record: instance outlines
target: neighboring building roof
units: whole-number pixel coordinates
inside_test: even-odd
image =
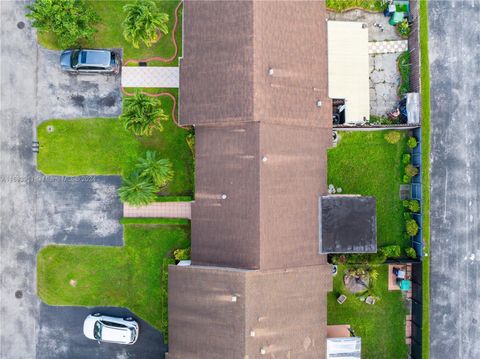
[[[333,21],[328,21],[328,89],[329,97],[333,99],[345,99],[346,108],[345,111],[345,124],[351,124],[360,123],[370,118],[369,80],[368,28],[362,22]]]
[[[319,218],[319,240],[321,248],[321,253],[365,253],[377,251],[376,234],[376,202],[375,197],[366,197],[354,195],[332,195],[320,197],[318,202],[321,214]]]
[[[270,269],[326,263],[326,258],[319,255],[318,232],[318,196],[327,193],[326,174],[326,151],[331,142],[331,130],[314,127],[292,126],[258,123],[245,123],[228,126],[196,126],[196,195],[192,210],[192,264],[213,265],[252,269]]]
[[[180,62],[180,73],[179,120],[181,124],[199,125],[210,123],[227,123],[253,121],[309,126],[326,127],[331,120],[331,103],[327,95],[327,62],[325,4],[318,1],[306,2],[286,1],[280,2],[246,1],[184,1],[183,56]],[[317,108],[317,101],[321,101],[321,106]]]
[[[331,290],[332,284],[331,270],[329,265],[322,265],[294,269],[270,271],[247,271],[213,267],[187,267],[169,266],[169,326],[170,330],[168,359],[236,359],[277,358],[316,359],[325,357],[327,344],[326,337],[327,301],[326,293]],[[260,354],[263,348],[265,355]]]

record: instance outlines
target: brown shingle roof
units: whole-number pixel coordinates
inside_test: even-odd
[[[326,193],[326,149],[331,139],[331,132],[323,128],[252,123],[243,123],[238,125],[220,126],[198,126],[196,130],[196,198],[192,210],[192,259],[194,264],[205,265],[216,265],[250,269],[272,269],[325,263],[325,257],[319,256],[318,231],[318,195]],[[222,199],[222,194],[226,195],[227,199]]]
[[[272,271],[245,271],[214,267],[169,267],[169,359],[191,359],[195,358],[224,359],[286,358],[305,359],[317,359],[324,358],[326,349],[326,292],[331,290],[331,281],[330,266],[318,266]],[[259,354],[262,348],[266,351],[266,355]],[[237,301],[231,301],[233,295]]]
[[[184,54],[180,68],[180,123],[187,124],[226,123],[252,121],[323,127],[331,127],[331,106],[327,94],[327,65],[325,3],[317,1],[304,2],[290,1],[184,1]],[[273,69],[273,74],[269,76],[269,69]],[[323,104],[317,108],[317,101]]]

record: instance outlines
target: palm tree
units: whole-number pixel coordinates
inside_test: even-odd
[[[159,99],[147,96],[141,93],[137,90],[134,96],[128,97],[124,100],[124,110],[120,118],[124,123],[125,128],[140,136],[150,136],[154,129],[163,130],[161,122],[168,120],[168,116],[166,115],[161,107],[161,103]]]
[[[145,158],[140,158],[138,163],[137,163],[136,167],[140,174],[140,176],[153,182],[156,186],[161,187],[165,186],[169,182],[173,179],[174,173],[170,160],[166,159],[161,159],[157,158],[157,152],[153,151],[147,151]]]
[[[157,187],[150,181],[140,176],[138,172],[133,172],[129,177],[123,179],[122,187],[120,187],[119,192],[120,200],[133,206],[139,206],[148,204],[156,200],[156,191]]]
[[[126,13],[126,17],[123,23],[123,34],[126,40],[132,43],[135,48],[139,48],[139,44],[141,40],[148,48],[157,40],[158,36],[157,30],[167,35],[168,31],[168,25],[167,25],[169,18],[167,14],[159,12],[154,1],[148,0],[137,0],[135,3],[127,4],[123,7],[123,11]]]

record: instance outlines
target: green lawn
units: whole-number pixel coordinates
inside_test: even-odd
[[[430,254],[430,80],[428,42],[428,5],[426,1],[420,1],[420,37],[421,59],[421,88],[422,110],[422,182],[422,213],[423,227],[422,229],[425,253]],[[423,271],[422,280],[423,301],[422,306],[423,317],[422,321],[423,325],[422,332],[422,358],[429,359],[430,330],[429,321],[430,317],[429,313],[430,295],[429,280],[430,282],[430,265],[429,256],[424,256],[422,264]]]
[[[402,154],[406,152],[406,142],[407,136],[401,131],[402,136],[400,141],[393,145],[386,142],[384,138],[385,131],[358,131],[354,132],[338,131],[340,138],[339,144],[328,151],[328,184],[332,184],[336,187],[341,187],[344,194],[375,195],[377,207],[377,243],[379,247],[388,245],[397,244],[403,247],[411,246],[410,240],[404,238],[405,222],[403,217],[404,209],[399,196],[399,190],[403,173],[403,166],[401,162]]]
[[[125,245],[121,247],[49,245],[39,252],[37,260],[37,291],[40,298],[49,305],[105,306],[114,306],[127,307],[140,317],[161,330],[165,327],[164,296],[166,292],[162,278],[162,270],[164,259],[170,256],[173,249],[189,247],[190,231],[189,225],[180,225],[167,222],[167,224],[124,224]]]
[[[405,322],[407,311],[399,291],[388,291],[388,265],[382,265],[377,267],[379,275],[375,285],[376,291],[381,299],[373,305],[364,304],[353,295],[345,292],[343,281],[343,277],[346,267],[339,266],[338,273],[334,278],[333,291],[328,294],[328,325],[349,324],[357,336],[361,337],[362,343],[362,358],[374,358],[405,359],[408,355],[408,349],[405,343]],[[349,298],[342,305],[338,304],[336,298],[343,293]]]
[[[384,10],[385,6],[384,2],[381,0],[326,0],[326,5],[328,9],[339,12],[342,12],[349,9],[355,8],[359,8],[371,11],[379,12]]]
[[[401,82],[399,86],[398,93],[400,97],[406,93],[410,92],[410,72],[411,74],[410,52],[406,51],[399,55],[397,62],[400,75],[401,79]]]
[[[163,37],[155,44],[151,47],[141,46],[137,49],[124,39],[122,24],[125,16],[122,9],[125,4],[133,2],[133,0],[86,0],[87,4],[93,8],[100,18],[95,35],[89,40],[82,43],[82,47],[87,48],[123,48],[123,56],[124,60],[131,59],[140,59],[148,57],[157,56],[167,58],[174,54],[174,47],[171,40],[171,33],[174,23],[174,11],[179,1],[156,0],[159,9],[169,15],[169,34]],[[43,46],[50,49],[60,49],[54,37],[51,33],[38,33],[38,42]],[[182,25],[182,9],[179,10],[179,22],[177,27],[176,36],[177,42],[179,46],[179,56],[181,53]],[[177,60],[169,63],[163,63],[157,62],[154,66],[160,66],[164,65],[173,66],[177,65]]]
[[[114,118],[95,118],[91,119],[61,120],[52,120],[44,122],[38,126],[37,134],[40,145],[40,151],[37,157],[37,168],[45,174],[54,175],[118,175],[127,174],[131,172],[136,161],[148,149],[158,150],[162,157],[168,158],[172,161],[175,175],[171,183],[162,191],[161,195],[186,196],[193,196],[194,168],[193,155],[186,141],[189,131],[178,127],[171,119],[163,123],[164,128],[163,132],[156,132],[150,137],[136,137],[124,129],[121,122]],[[171,99],[165,97],[161,99],[164,110],[170,117],[173,104]],[[53,126],[53,132],[47,131],[48,126]],[[178,90],[170,90],[175,96]]]

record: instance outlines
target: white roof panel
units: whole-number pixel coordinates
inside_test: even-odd
[[[369,79],[368,27],[364,27],[362,22],[328,21],[328,75],[329,97],[333,99],[345,99],[346,108],[345,117],[346,124],[353,124],[362,122],[370,117]]]

